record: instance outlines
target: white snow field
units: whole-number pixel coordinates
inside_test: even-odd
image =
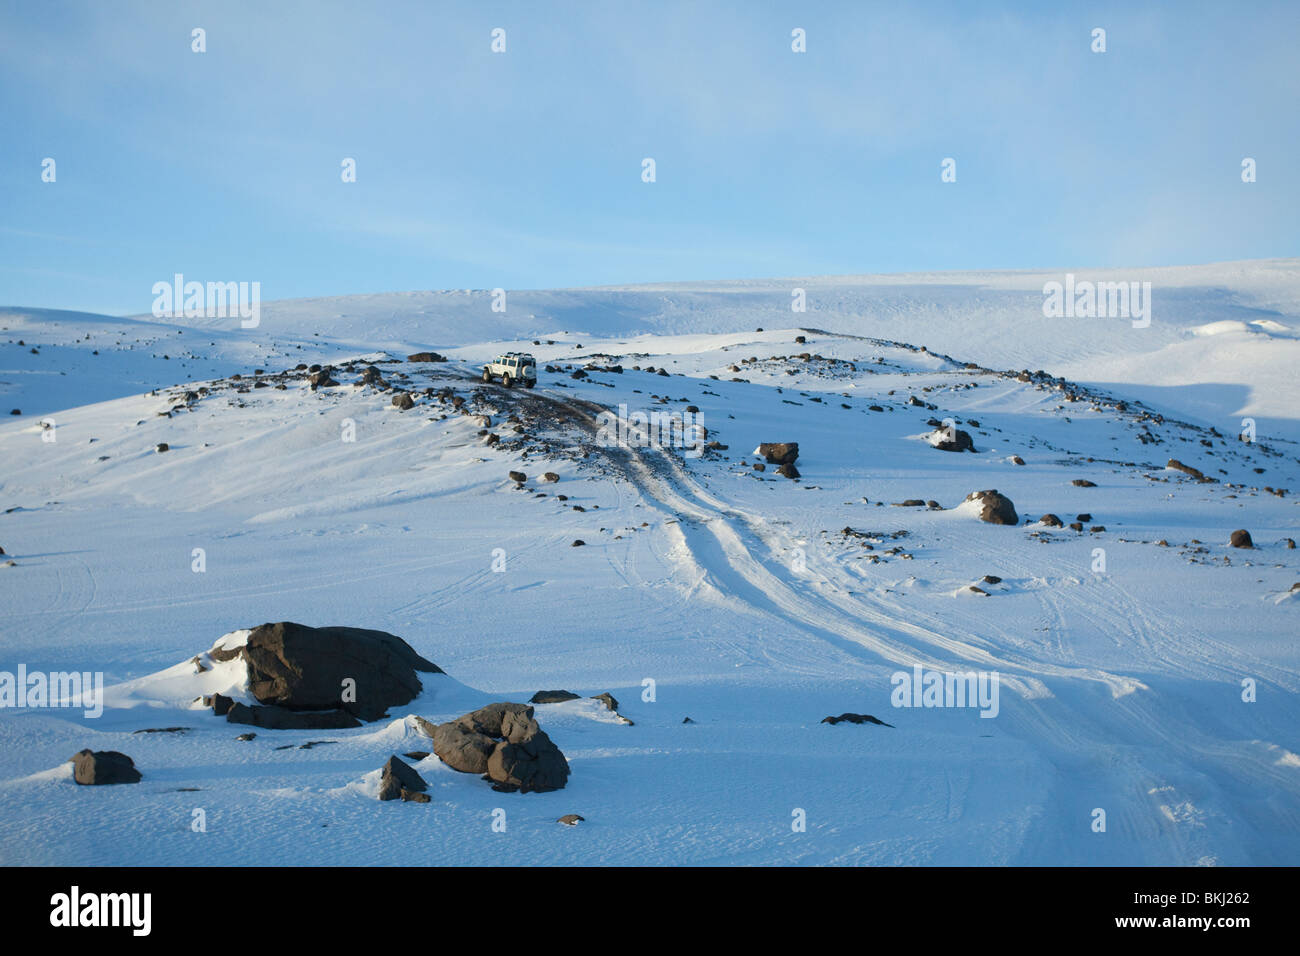
[[[1152,319],[1043,317],[1043,285],[1065,273],[998,273],[765,280],[513,293],[499,314],[488,291],[408,293],[265,303],[255,330],[234,319],[153,320],[10,307],[0,319],[0,672],[103,672],[107,690],[101,717],[71,706],[0,708],[0,862],[12,864],[893,864],[1300,864],[1300,553],[1286,542],[1300,536],[1300,259],[1077,275],[1152,283]],[[279,620],[389,630],[444,669],[411,704],[352,731],[241,731],[194,701],[217,690],[248,699],[237,661],[196,675],[192,659],[232,632]],[[573,769],[565,790],[508,795],[431,757],[414,764],[430,785],[431,804],[376,801],[377,771],[391,754],[433,748],[413,717],[442,722],[483,704],[562,687],[585,698],[535,710]],[[698,411],[714,451],[615,445],[596,434],[601,409]],[[893,706],[893,674],[997,672],[997,708]],[[139,784],[88,788],[73,783],[68,757],[82,748],[127,752],[144,776]],[[532,391],[479,382],[477,364],[510,349],[537,355],[540,385]],[[799,442],[798,481],[753,466],[759,442]],[[1018,525],[983,523],[966,495],[995,488],[1014,502]],[[936,429],[967,431],[976,452],[937,449]],[[298,365],[325,362],[339,384],[312,390]],[[629,725],[585,697],[612,691]],[[869,714],[890,725],[820,722],[845,712]],[[355,384],[370,361],[393,389]],[[1233,530],[1249,530],[1254,549],[1229,547]],[[792,289],[805,289],[807,312],[791,312]],[[1165,466],[1171,458],[1203,473],[1205,481]],[[413,392],[413,409],[393,406],[396,390]],[[405,362],[430,349],[449,362]]]

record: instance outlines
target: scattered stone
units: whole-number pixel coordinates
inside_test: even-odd
[[[581,822],[585,822],[585,818],[576,814],[567,814],[557,819],[557,822],[569,826],[575,826]]]
[[[414,400],[410,392],[400,392],[392,396],[392,405],[403,411],[408,410],[414,407]]]
[[[801,477],[801,474],[793,464],[786,463],[778,466],[777,473],[789,479],[797,479]]]
[[[1084,527],[1082,522],[1072,522],[1069,526],[1069,528],[1077,532],[1083,532]]]
[[[1071,484],[1076,487],[1097,487],[1095,482],[1085,479],[1074,479]]]
[[[427,793],[421,792],[414,792],[403,786],[400,790],[400,799],[405,802],[427,803],[431,803],[431,798]]]
[[[74,780],[79,785],[102,785],[138,783],[143,775],[136,769],[132,758],[118,751],[93,751],[89,749],[82,749],[70,760],[74,765]]]
[[[517,471],[509,471],[508,476],[511,480],[521,485],[527,482],[527,476],[525,473]]]
[[[833,725],[843,722],[847,722],[855,724],[863,724],[868,723],[892,728],[893,726],[878,719],[871,715],[851,713],[846,712],[838,716],[827,716],[820,722]]]
[[[412,363],[423,362],[447,362],[446,358],[440,354],[435,352],[418,352],[408,356],[407,361]]]
[[[581,539],[575,539],[570,547],[578,547],[585,546],[585,542]]]
[[[559,475],[553,472],[547,472],[542,475],[542,480],[549,483],[554,483],[559,481],[560,479]]]
[[[257,734],[254,732],[248,732],[238,735],[235,739],[238,741],[250,741],[256,738]]]
[[[169,451],[169,443],[158,443],[155,447],[155,451],[158,453],[163,453]]]
[[[1250,533],[1244,529],[1233,530],[1230,536],[1229,543],[1230,547],[1239,548],[1250,549],[1254,547]]]
[[[982,579],[983,583],[994,584],[1002,583],[1002,578],[994,575],[985,575]]]
[[[593,695],[591,699],[598,700],[604,703],[608,710],[617,713],[619,705],[619,702],[608,691],[597,695]]]
[[[136,730],[131,733],[135,734],[172,733],[184,733],[192,728],[184,727],[167,727],[165,728],[149,728]]]
[[[1050,527],[1063,527],[1063,523],[1059,517],[1052,513],[1045,514],[1039,519],[1040,523]]]
[[[1076,515],[1076,521],[1083,523],[1087,523],[1092,521],[1094,519],[1090,513],[1081,513]]]
[[[693,719],[688,716],[683,718],[682,724],[692,724],[697,723]]]

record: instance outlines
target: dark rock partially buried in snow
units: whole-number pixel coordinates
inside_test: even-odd
[[[422,794],[428,789],[428,785],[413,768],[394,755],[389,758],[382,770],[378,800],[385,801],[397,799],[408,800],[414,799],[410,794]]]
[[[975,452],[972,438],[968,432],[958,429],[940,429],[933,434],[931,442],[932,446],[940,450],[955,452],[968,451]]]
[[[381,718],[389,708],[405,705],[421,692],[422,684],[416,673],[444,673],[436,665],[422,657],[401,638],[381,631],[347,627],[315,628],[291,622],[267,623],[252,630],[244,647],[232,650],[216,649],[209,654],[218,661],[241,657],[247,662],[250,694],[261,704],[274,705],[292,711],[326,711],[339,709],[367,721]],[[281,721],[274,715],[267,715],[271,723],[247,721],[262,726],[278,726]],[[343,700],[345,686],[355,686],[355,700]],[[352,726],[356,724],[340,722],[311,725],[333,727]]]
[[[762,443],[755,449],[754,454],[763,457],[767,463],[781,465],[792,464],[797,460],[799,453],[799,446],[797,442],[787,442],[783,443]]]
[[[777,473],[789,479],[797,479],[802,476],[794,464],[786,463],[779,466]]]
[[[567,814],[557,819],[557,822],[569,826],[575,826],[581,822],[585,822],[585,818],[577,814]]]
[[[820,722],[833,725],[843,722],[847,722],[855,724],[861,724],[868,723],[892,728],[893,726],[878,719],[871,715],[851,713],[846,712],[838,716],[827,716]]]
[[[345,729],[361,726],[361,721],[346,711],[339,709],[308,711],[293,710],[273,705],[247,705],[235,701],[226,712],[227,722],[260,727],[266,729],[298,730],[303,729]]]
[[[617,712],[619,707],[619,702],[608,691],[597,695],[593,695],[591,699],[598,700],[605,704],[606,708],[613,712]]]
[[[1244,529],[1233,530],[1230,536],[1229,545],[1235,548],[1254,548],[1253,540],[1249,532]]]
[[[1052,513],[1045,514],[1039,519],[1041,524],[1050,527],[1063,527],[1063,522],[1058,516]]]
[[[114,751],[93,751],[89,749],[83,749],[71,758],[74,768],[74,780],[79,785],[104,785],[138,783],[143,776],[135,767],[132,758],[120,752]]]
[[[414,406],[414,400],[410,392],[400,392],[392,396],[392,405],[403,411],[412,409]]]
[[[995,489],[973,492],[966,497],[965,501],[976,501],[982,505],[979,516],[982,521],[1003,525],[1014,525],[1018,523],[1019,519],[1014,506],[1010,499],[1000,493]]]
[[[543,690],[536,693],[530,698],[529,703],[534,704],[541,704],[560,703],[571,700],[578,699],[580,695],[564,690]]]

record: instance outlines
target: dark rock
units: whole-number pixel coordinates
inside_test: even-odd
[[[1233,530],[1230,536],[1229,545],[1235,548],[1244,548],[1248,549],[1254,547],[1250,533],[1244,529]]]
[[[1025,464],[1024,460],[1019,456],[1012,456],[1011,460],[1013,464],[1020,466],[1026,465]]]
[[[757,462],[752,465],[753,470],[763,472],[761,471],[765,471],[766,465],[760,462]]]
[[[169,443],[158,443],[155,447],[155,452],[161,453],[169,451]]]
[[[684,717],[682,723],[685,724],[692,724],[697,723],[693,719],[688,716]]]
[[[1070,529],[1079,532],[1083,531],[1084,527],[1082,522],[1072,522],[1069,526]]]
[[[559,789],[564,787],[570,771],[565,757],[536,723],[533,706],[506,702],[492,704],[437,727],[434,736],[436,754],[450,766],[463,772],[486,773],[498,790],[527,792]]]
[[[410,392],[400,392],[392,396],[392,405],[403,411],[412,409],[415,403]]]
[[[800,473],[794,465],[789,463],[778,466],[777,473],[789,479],[797,479],[801,477]]]
[[[233,704],[232,698],[218,693],[213,695],[211,699],[211,704],[214,715],[219,717],[226,716]]]
[[[603,701],[608,710],[614,712],[618,712],[619,702],[610,693],[605,692],[597,695],[593,695],[591,699]]]
[[[394,755],[389,758],[382,770],[378,800],[406,799],[403,792],[422,793],[428,789],[428,785],[413,768]]]
[[[382,717],[388,709],[408,703],[423,690],[416,672],[443,673],[436,665],[420,656],[403,639],[383,631],[346,627],[314,628],[291,622],[261,624],[250,633],[246,645],[235,652],[247,662],[250,693],[258,702],[298,711],[325,711],[339,708],[366,721]],[[355,682],[356,701],[341,700],[345,680]],[[356,726],[349,722],[328,723],[333,718],[319,717],[327,723],[315,723],[310,726]],[[282,720],[273,714],[265,719]]]
[[[427,803],[431,803],[431,798],[427,793],[421,792],[414,792],[404,787],[400,791],[400,799],[406,802]]]
[[[1081,513],[1076,515],[1076,521],[1083,523],[1087,523],[1092,521],[1094,519],[1090,513]]]
[[[1198,480],[1203,480],[1205,477],[1201,471],[1193,467],[1184,464],[1176,459],[1170,458],[1167,463],[1166,468],[1182,472]]]
[[[1000,493],[995,489],[970,493],[965,500],[981,502],[982,506],[979,517],[983,521],[990,523],[1005,525],[1014,525],[1018,523],[1019,519],[1014,506],[1010,499]]]
[[[788,442],[786,443],[761,443],[755,451],[755,454],[762,456],[767,463],[780,465],[787,464],[792,464],[797,460],[799,453],[799,446],[797,442]]]
[[[545,792],[564,788],[571,770],[563,754],[544,731],[539,730],[519,742],[507,741],[498,744],[488,761],[488,774],[497,785],[494,789],[528,792]]]
[[[84,749],[71,758],[74,768],[74,780],[79,785],[102,785],[138,783],[142,777],[129,756],[116,751],[93,751],[89,749]]]
[[[290,710],[279,706],[247,705],[235,701],[226,714],[227,722],[257,726],[266,729],[343,729],[361,726],[361,722],[356,717],[344,710],[338,709],[312,711]]]
[[[868,723],[892,728],[893,726],[878,719],[871,715],[851,713],[846,712],[838,716],[827,716],[820,722],[833,725],[843,722],[847,722],[855,724],[861,724]]]
[[[418,352],[412,354],[407,357],[407,361],[412,363],[423,362],[447,362],[446,358],[440,354],[435,352]]]
[[[585,546],[585,542],[581,539],[575,539],[572,543],[571,547],[578,547]]]
[[[546,690],[535,693],[528,703],[535,704],[561,703],[570,700],[578,699],[580,695],[575,694],[565,690]]]
[[[238,741],[250,741],[256,738],[257,734],[254,732],[248,732],[238,735],[235,739]]]
[[[921,499],[906,499],[903,501],[895,504],[895,506],[904,507],[926,507],[926,502]]]
[[[982,579],[983,583],[996,584],[1003,582],[1001,577],[993,575],[985,575]]]
[[[326,366],[308,376],[308,380],[312,391],[314,391],[321,387],[329,387],[339,385],[332,377],[332,368]]]
[[[465,773],[483,774],[487,772],[487,762],[496,744],[495,738],[455,721],[437,725],[434,735],[434,751],[441,760],[453,769]]]
[[[512,480],[519,484],[524,484],[527,480],[527,476],[525,473],[517,471],[508,471],[508,477]]]
[[[431,753],[427,751],[413,751],[402,754],[407,758],[417,762],[427,758]]]
[[[585,822],[585,818],[577,814],[567,814],[557,819],[557,822],[563,824],[570,826],[575,826],[580,822]]]
[[[554,483],[560,481],[559,475],[553,472],[547,472],[542,475],[542,480],[549,483]]]
[[[1096,487],[1096,483],[1086,479],[1075,479],[1071,482],[1074,487]]]
[[[953,452],[967,451],[976,452],[970,435],[966,431],[958,429],[941,429],[936,435],[948,436],[932,443],[936,449]]]

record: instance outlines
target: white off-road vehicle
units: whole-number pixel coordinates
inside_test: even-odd
[[[510,388],[517,382],[528,388],[534,388],[537,382],[536,363],[535,359],[530,353],[510,352],[498,356],[483,366],[482,380],[487,383],[499,378],[503,386]]]

